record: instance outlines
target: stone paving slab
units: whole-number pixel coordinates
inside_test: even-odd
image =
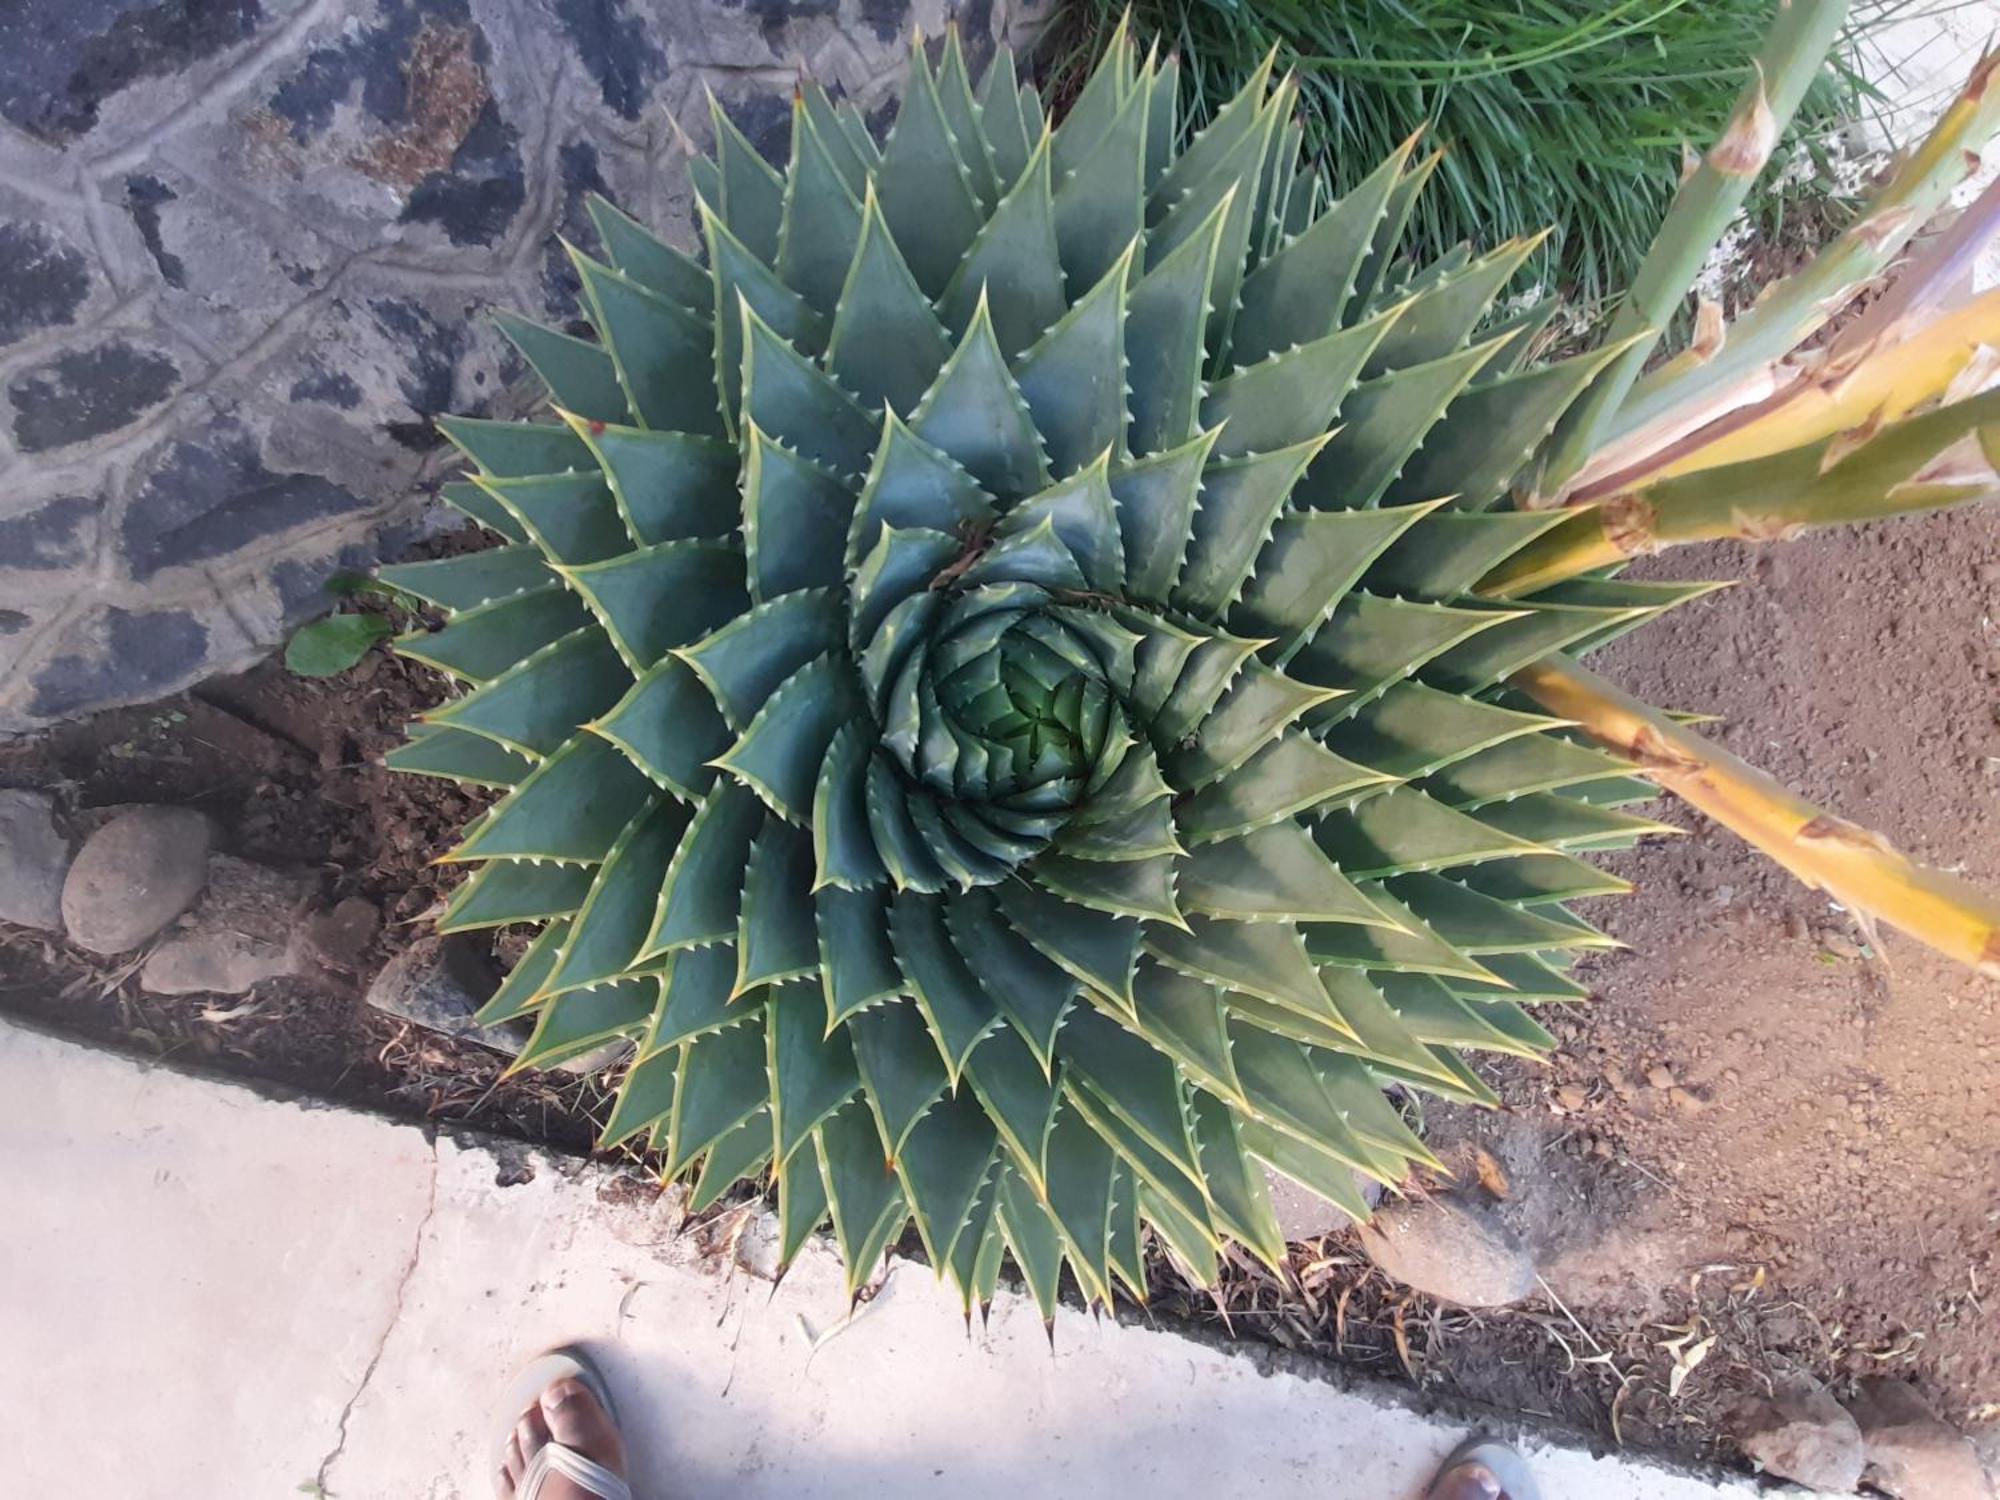
[[[267,1098],[240,1086],[181,1075],[0,1023],[0,1337],[16,1379],[5,1432],[9,1494],[265,1500],[315,1491],[336,1500],[471,1500],[488,1494],[488,1400],[518,1364],[553,1342],[598,1339],[624,1405],[645,1499],[837,1500],[863,1496],[1046,1497],[1245,1495],[1276,1500],[1411,1500],[1464,1427],[1411,1409],[1384,1387],[1336,1385],[1303,1363],[1260,1361],[1162,1331],[1061,1313],[1052,1351],[1031,1303],[1003,1292],[988,1328],[971,1337],[925,1267],[897,1263],[881,1295],[843,1328],[844,1298],[831,1252],[811,1247],[777,1290],[755,1273],[757,1235],[717,1254],[674,1230],[674,1212],[624,1173],[484,1141],[450,1139],[365,1114]],[[1677,1500],[1755,1494],[1755,1488],[1528,1439],[1547,1500]]]

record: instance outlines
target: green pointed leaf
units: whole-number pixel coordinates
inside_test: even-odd
[[[398,654],[425,662],[468,682],[483,683],[501,675],[527,657],[587,623],[588,615],[574,594],[553,584],[454,615],[450,623],[436,632],[417,631],[397,638],[392,643]],[[358,619],[362,616],[342,616],[333,618]]]
[[[883,434],[856,506],[846,549],[846,564],[853,569],[876,546],[884,526],[959,534],[994,520],[992,503],[971,476],[948,455],[917,436],[892,409],[885,414]]]
[[[590,456],[565,425],[440,416],[436,424],[445,437],[486,476],[505,478],[554,473],[590,465]]]
[[[994,1127],[969,1093],[947,1094],[914,1126],[894,1162],[927,1254],[942,1275],[948,1256],[961,1231],[971,1221],[982,1190],[990,1176],[998,1144]]]
[[[577,910],[590,890],[596,870],[593,866],[548,864],[524,860],[492,860],[483,865],[455,891],[435,926],[441,934],[570,916]]]
[[[1126,317],[1127,379],[1130,386],[1131,452],[1144,455],[1178,448],[1194,436],[1201,391],[1209,297],[1231,205],[1226,201],[1216,204],[1207,218],[1174,252],[1149,265],[1130,292]]]
[[[989,220],[981,228],[938,305],[947,327],[960,336],[968,330],[982,298],[988,299],[998,345],[1008,361],[1016,357],[1062,317],[1067,305],[1058,247],[1048,139],[1044,137]]]
[[[913,414],[910,425],[917,435],[949,455],[993,495],[1006,503],[1046,488],[1051,476],[1033,420],[998,343],[988,301],[983,295],[959,344]]]
[[[954,1085],[975,1045],[1002,1021],[994,1002],[953,945],[939,904],[906,891],[897,895],[890,911],[890,929],[897,959]]]
[[[910,412],[938,375],[952,349],[944,329],[890,234],[871,183],[864,209],[860,239],[842,289],[826,360],[833,375],[871,411],[885,405],[897,412]]]
[[[662,543],[589,565],[561,569],[562,577],[582,595],[628,668],[635,674],[647,672],[671,651],[696,640],[748,608],[743,557],[731,543],[691,540]]]
[[[1354,388],[1343,408],[1344,425],[1325,447],[1299,487],[1298,505],[1314,509],[1356,509],[1376,505],[1443,413],[1500,347],[1501,340],[1490,340],[1463,351],[1366,381]]]
[[[1018,360],[1015,378],[1045,444],[1054,475],[1069,476],[1107,453],[1122,458],[1126,421],[1124,328],[1128,277],[1135,241],[1116,257],[1096,284]]]
[[[1308,735],[1286,731],[1232,770],[1203,786],[1176,808],[1181,829],[1190,846],[1243,834],[1320,807],[1329,801],[1395,780],[1390,774],[1336,754]]]
[[[586,196],[586,209],[612,265],[631,280],[692,312],[705,313],[710,304],[710,275],[700,264],[657,237],[599,193]]]
[[[842,551],[851,522],[854,496],[833,473],[772,440],[752,423],[746,425],[743,483],[743,523],[751,595],[761,603],[801,589],[835,587],[843,582]]]
[[[677,657],[666,656],[645,672],[618,703],[587,728],[617,745],[645,775],[678,797],[692,801],[705,796],[715,777],[709,762],[731,743],[731,735],[707,688],[691,669]]]
[[[1182,974],[1268,1000],[1307,1015],[1330,1020],[1335,1018],[1298,928],[1288,922],[1251,922],[1195,917],[1187,934],[1160,930],[1149,932],[1146,951]]]
[[[1064,1244],[1050,1212],[1036,1197],[1033,1189],[1013,1168],[1003,1165],[999,1177],[999,1219],[1013,1256],[1046,1323],[1052,1323],[1056,1307]]]
[[[915,1003],[905,1000],[894,1000],[854,1014],[848,1024],[868,1104],[892,1156],[899,1156],[917,1122],[939,1101],[949,1083],[926,1021]]]
[[[835,590],[810,588],[781,596],[734,615],[727,624],[675,652],[707,686],[733,728],[746,728],[786,679],[839,645],[845,628]]]
[[[996,888],[995,896],[1001,911],[1013,930],[1074,977],[1130,1005],[1133,976],[1143,933],[1144,924],[1064,901],[1026,881],[1014,881]]]
[[[1180,573],[1187,536],[1192,525],[1204,467],[1217,435],[1208,431],[1179,447],[1111,469],[1107,481],[1117,504],[1123,538],[1128,597],[1159,603],[1168,600]]]
[[[982,223],[982,214],[972,183],[952,137],[929,66],[913,56],[901,106],[883,153],[882,166],[874,178],[884,217],[921,288],[933,298],[943,292]]]
[[[1184,926],[1174,887],[1174,856],[1165,855],[1125,862],[1075,858],[1050,851],[1034,861],[1033,880],[1063,900],[1117,916],[1153,918],[1176,927]]]
[[[1055,199],[1055,218],[1062,270],[1072,295],[1079,297],[1101,280],[1138,240],[1143,229],[1144,176],[1149,89],[1134,88],[1118,106],[1085,155],[1064,149],[1078,120],[1074,112],[1055,136],[1056,161],[1063,174]]]
[[[641,1048],[641,1056],[649,1058],[657,1053],[677,1051],[679,1043],[727,1027],[744,1025],[761,1014],[761,1007],[731,1002],[736,963],[733,949],[727,945],[681,949],[667,955],[659,971],[662,998]]]
[[[743,398],[741,420],[786,443],[797,452],[843,476],[862,474],[868,467],[880,425],[842,388],[758,317],[755,308],[744,309]]]
[[[1133,987],[1133,1028],[1151,1044],[1170,1055],[1198,1084],[1233,1100],[1242,1094],[1231,1058],[1220,994],[1217,986],[1154,962],[1141,963]]]
[[[720,1138],[704,1157],[699,1175],[687,1201],[689,1214],[700,1214],[720,1200],[739,1181],[761,1171],[769,1163],[772,1152],[772,1128],[768,1109],[754,1113],[741,1124]]]
[[[719,781],[698,809],[667,870],[643,957],[677,948],[733,940],[738,932],[741,896],[752,840],[764,821],[765,812],[754,794],[733,782]]]
[[[1111,1147],[1074,1108],[1059,1110],[1047,1147],[1048,1205],[1088,1298],[1109,1303],[1112,1294],[1109,1243],[1116,1158]]]
[[[1262,1172],[1254,1169],[1247,1155],[1234,1112],[1218,1098],[1196,1089],[1190,1099],[1193,1129],[1216,1223],[1276,1270],[1286,1264],[1285,1239],[1272,1206],[1268,1182]]]
[[[589,423],[576,418],[573,425],[606,480],[628,531],[642,546],[675,540],[726,537],[738,527],[739,515],[736,488],[738,460],[735,448],[719,439],[686,433]]]
[[[1287,820],[1269,825],[1249,834],[1197,846],[1180,871],[1180,898],[1184,911],[1242,922],[1383,922],[1380,914],[1295,821]]]
[[[737,938],[738,970],[734,991],[738,996],[762,985],[782,985],[789,980],[813,977],[818,971],[818,946],[811,895],[812,857],[810,838],[803,832],[775,820],[767,820],[752,846],[742,897]]]
[[[382,762],[389,770],[435,776],[474,785],[511,789],[532,771],[534,762],[484,737],[457,730],[444,729],[417,721],[406,727],[407,741],[386,753]]]
[[[817,1125],[859,1093],[861,1085],[847,1031],[843,1028],[826,1033],[818,995],[804,986],[789,986],[774,991],[765,1009],[770,1099],[774,1122],[775,1150],[780,1160],[789,1159]]]
[[[512,479],[481,479],[476,482],[502,505],[553,564],[595,562],[629,549],[634,542],[601,475],[592,469],[573,473]]]
[[[756,256],[768,263],[776,257],[783,216],[784,179],[762,158],[711,93],[709,100],[719,192],[710,200],[731,232]]]
[[[835,127],[831,138],[816,118],[803,90],[794,104],[792,161],[788,170],[780,248],[775,268],[786,284],[825,319],[834,319],[861,234],[862,211],[859,196],[867,181],[847,143]]]
[[[829,1033],[852,1016],[901,993],[904,985],[888,936],[888,894],[883,891],[854,891],[826,885],[813,894],[819,957]]]
[[[717,767],[751,787],[781,818],[803,826],[810,820],[819,773],[834,734],[861,706],[851,669],[842,661],[827,655],[800,669],[781,684],[731,748],[715,761]]]
[[[611,357],[629,409],[611,412],[565,399],[560,404],[583,417],[612,422],[633,421],[646,428],[719,436],[727,429],[712,376],[714,369],[714,337],[707,321],[574,250],[571,255],[594,319]]]
[[[1323,436],[1329,431],[1368,358],[1395,323],[1401,309],[1391,309],[1353,327],[1340,329],[1311,342],[1292,346],[1256,364],[1240,367],[1210,388],[1200,407],[1202,426],[1223,428],[1214,452],[1223,459],[1270,452]]]
[[[688,813],[681,805],[663,797],[635,817],[608,852],[560,950],[557,962],[542,990],[549,994],[595,985],[622,976],[635,965],[648,932],[662,882],[673,852],[688,825]]]
[[[983,891],[950,902],[946,912],[947,926],[958,952],[995,1005],[1027,1043],[1045,1071],[1049,1069],[1056,1034],[1077,993],[1077,983],[1002,920],[991,896]]]
[[[679,1077],[672,1109],[666,1176],[677,1176],[699,1155],[770,1102],[764,1027],[755,1020],[750,1024],[707,1032],[681,1044]]]
[[[636,1062],[621,1080],[611,1114],[597,1142],[597,1150],[610,1151],[634,1137],[670,1120],[679,1074],[679,1057],[677,1053],[667,1052]]]
[[[1292,345],[1322,337],[1342,323],[1342,313],[1392,188],[1401,176],[1410,150],[1408,143],[1396,151],[1288,245],[1260,263],[1243,281],[1242,304],[1232,329],[1232,357],[1239,366],[1254,363]]]
[[[610,708],[630,688],[632,677],[604,633],[592,625],[566,635],[468,695],[440,706],[425,717],[430,722],[483,735],[533,759],[550,755],[576,735],[577,725]]]
[[[505,546],[449,558],[387,566],[377,569],[376,577],[381,583],[454,613],[549,585],[553,577],[542,554],[533,546]]]
[[[1295,484],[1326,448],[1330,438],[1324,435],[1272,452],[1225,462],[1211,462],[1204,473],[1203,486],[1181,573],[1172,597],[1176,607],[1202,619],[1220,619],[1236,603]]]
[[[997,1129],[1012,1165],[1039,1191],[1045,1186],[1045,1151],[1059,1096],[1059,1088],[1013,1029],[1003,1027],[978,1044],[966,1067],[965,1078]]]
[[[499,988],[474,1015],[475,1023],[482,1026],[496,1025],[531,1014],[534,1010],[544,981],[554,965],[559,948],[569,926],[568,919],[557,919],[549,922],[535,938],[503,980]]]
[[[537,1006],[534,1031],[508,1070],[512,1072],[525,1068],[554,1068],[638,1031],[654,1010],[657,986],[649,976],[548,997]]]
[[[542,379],[554,404],[597,420],[617,422],[628,420],[628,402],[611,357],[604,347],[531,322],[504,310],[493,315],[500,329]]]
[[[809,1238],[829,1219],[829,1209],[825,1182],[820,1170],[818,1143],[811,1152],[802,1152],[778,1164],[776,1171],[779,1223],[779,1266],[788,1267]]]

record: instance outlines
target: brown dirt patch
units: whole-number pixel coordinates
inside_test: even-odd
[[[445,696],[440,675],[377,648],[355,669],[334,679],[301,680],[275,661],[144,707],[103,714],[0,746],[0,785],[41,787],[54,793],[76,833],[92,827],[98,809],[137,801],[200,808],[222,829],[222,847],[250,859],[312,870],[327,902],[355,895],[373,903],[383,918],[379,936],[353,972],[260,985],[249,1000],[153,997],[137,988],[132,960],[102,960],[48,936],[0,925],[0,1007],[65,1030],[111,1038],[146,1053],[210,1064],[430,1119],[462,1122],[584,1151],[593,1143],[604,1094],[597,1081],[536,1072],[503,1082],[504,1056],[474,1044],[453,1042],[386,1017],[361,1003],[361,992],[378,967],[420,934],[460,874],[430,862],[489,798],[440,780],[389,773],[378,758],[403,739],[403,725]],[[477,545],[470,527],[421,548],[437,556]]]

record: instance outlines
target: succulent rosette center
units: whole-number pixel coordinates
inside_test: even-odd
[[[969,1302],[987,1297],[1007,1252],[1048,1307],[1066,1262],[1092,1298],[1144,1287],[1143,1230],[1208,1280],[1228,1239],[1282,1264],[1265,1165],[1364,1215],[1355,1175],[1395,1183],[1428,1154],[1383,1087],[1491,1101],[1460,1048],[1535,1054],[1550,1044],[1524,1004],[1580,997],[1564,965],[1602,939],[1562,903],[1622,887],[1575,856],[1658,826],[1620,809],[1651,790],[1503,688],[1522,663],[1603,639],[1700,590],[1586,576],[1501,602],[1473,586],[1559,519],[1502,507],[1511,480],[1605,357],[1523,367],[1538,320],[1492,311],[1529,245],[1422,269],[1395,260],[1397,236],[1428,167],[1400,153],[1337,204],[1300,156],[1291,84],[1262,76],[1182,149],[1172,66],[1119,46],[1055,130],[1003,54],[975,90],[954,36],[935,70],[920,51],[886,145],[813,86],[800,92],[787,170],[773,170],[718,111],[715,156],[692,164],[704,257],[684,256],[602,201],[592,209],[604,257],[574,257],[595,341],[504,320],[551,395],[557,421],[445,423],[474,468],[444,496],[503,538],[491,551],[386,570],[451,620],[400,645],[466,687],[416,727],[392,764],[505,789],[447,858],[471,867],[441,926],[536,925],[538,934],[483,1017],[535,1021],[524,1063],[546,1065],[631,1039],[605,1141],[645,1144],[703,1206],[746,1175],[776,1179],[785,1258],[829,1218],[856,1285],[908,1221]]]

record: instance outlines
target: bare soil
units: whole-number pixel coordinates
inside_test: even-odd
[[[1630,948],[1585,968],[1594,999],[1550,1019],[1564,1046],[1550,1067],[1492,1066],[1508,1107],[1496,1114],[1433,1107],[1424,1125],[1461,1180],[1482,1181],[1536,1251],[1548,1295],[1503,1313],[1451,1309],[1387,1283],[1343,1233],[1298,1246],[1290,1283],[1237,1263],[1217,1295],[1183,1285],[1161,1264],[1152,1310],[1367,1367],[1431,1393],[1553,1418],[1615,1442],[1691,1457],[1734,1459],[1732,1413],[1742,1398],[1797,1370],[1830,1380],[1904,1374],[1975,1433],[2000,1425],[2000,984],[1976,979],[1893,934],[1879,954],[1846,915],[1720,830],[1663,801],[1659,815],[1688,829],[1612,861],[1640,890],[1589,913]],[[503,1082],[498,1054],[415,1031],[358,1003],[367,975],[419,932],[454,875],[429,863],[479,801],[442,783],[388,775],[375,763],[409,717],[442,695],[434,675],[378,652],[344,678],[307,683],[272,665],[177,698],[0,747],[0,784],[52,786],[81,823],[107,804],[156,799],[207,808],[247,856],[318,868],[327,896],[364,895],[383,912],[382,933],[353,976],[269,984],[247,1002],[144,997],[122,967],[21,930],[0,928],[0,1005],[77,1032],[433,1119],[463,1121],[584,1151],[607,1102],[597,1082],[536,1073]],[[1651,701],[1721,716],[1709,733],[1820,802],[1890,836],[1915,857],[2000,886],[2000,510],[1985,508],[1771,546],[1682,548],[1638,576],[1742,579],[1605,651],[1594,664]]]

